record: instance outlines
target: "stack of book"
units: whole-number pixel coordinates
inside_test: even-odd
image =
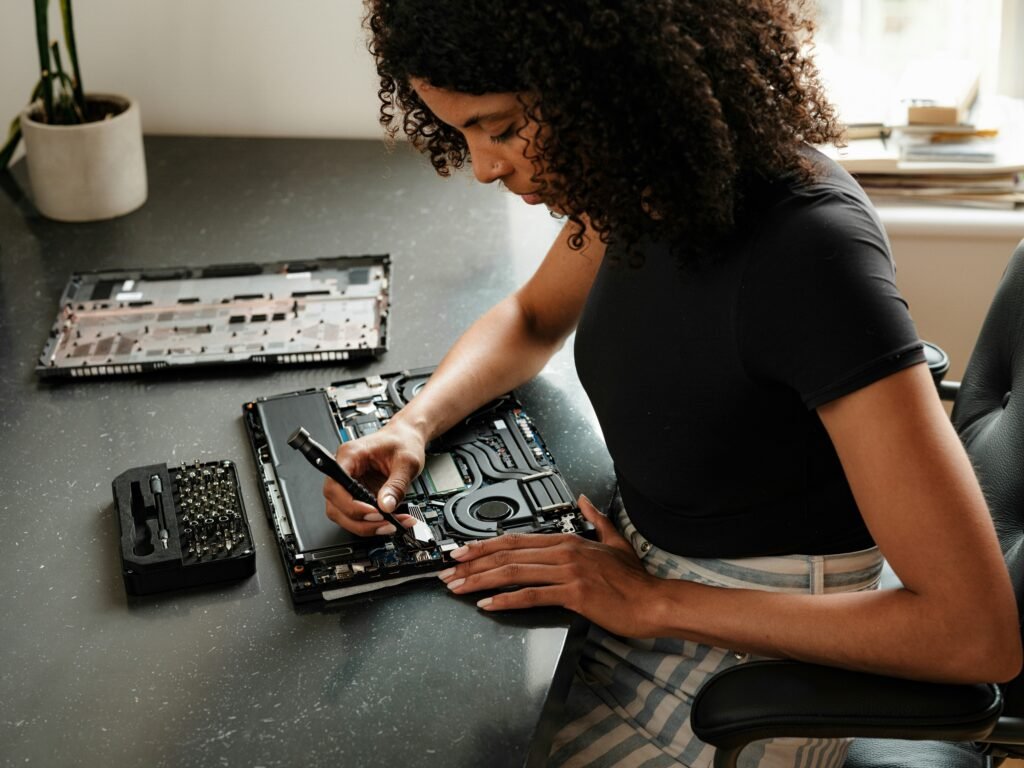
[[[957,140],[922,138],[921,134],[909,133],[893,128],[874,138],[850,139],[845,146],[821,148],[856,178],[872,199],[890,201],[894,199],[994,208],[1013,208],[1024,205],[1024,148],[1014,141],[1016,131],[1004,131],[988,136],[959,136]]]
[[[978,99],[979,75],[964,62],[928,61],[912,64],[898,86],[901,94],[898,109],[887,123],[848,126],[846,146],[824,148],[857,179],[873,199],[911,201],[997,208],[1024,207],[1024,106],[1020,101],[994,96]]]

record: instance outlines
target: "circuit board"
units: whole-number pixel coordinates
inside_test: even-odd
[[[390,257],[382,255],[338,257],[300,261],[131,270],[108,270],[74,273],[64,289],[58,314],[35,369],[42,377],[87,377],[137,374],[174,367],[239,363],[281,365],[331,363],[378,356],[386,350],[389,303]]]
[[[592,528],[577,508],[574,497],[534,423],[512,392],[490,403],[429,444],[424,470],[411,486],[398,512],[411,514],[430,528],[430,543],[413,547],[401,536],[360,537],[343,530],[326,517],[322,476],[286,444],[288,436],[302,425],[332,453],[344,442],[377,432],[424,385],[432,369],[341,382],[325,387],[258,399],[242,407],[258,470],[268,517],[280,549],[292,596],[296,602],[344,597],[424,577],[451,564],[450,552],[469,541],[489,538],[507,532],[590,534]]]

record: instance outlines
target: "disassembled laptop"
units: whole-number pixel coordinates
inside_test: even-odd
[[[432,368],[340,382],[326,387],[259,398],[242,406],[269,522],[279,546],[293,601],[331,600],[429,576],[452,563],[450,553],[464,543],[513,531],[537,533],[592,533],[538,431],[513,393],[494,400],[428,446],[426,466],[397,512],[412,515],[417,525],[390,536],[361,537],[348,533],[326,517],[322,472],[338,478],[360,498],[374,504],[373,493],[345,474],[332,457],[341,443],[378,430],[425,385]],[[368,255],[267,263],[73,273],[64,291],[57,317],[35,371],[46,378],[118,376],[205,365],[334,363],[381,356],[388,344],[390,256]],[[126,589],[137,594],[245,576],[254,572],[254,551],[233,463],[227,460],[177,469],[161,465],[137,467],[120,474],[113,484]],[[208,474],[222,484],[205,483]]]
[[[268,516],[278,542],[294,600],[335,599],[427,576],[452,564],[449,553],[466,542],[512,531],[538,533],[588,533],[593,529],[578,510],[573,496],[536,428],[514,395],[508,394],[488,404],[429,445],[425,469],[413,483],[399,512],[413,515],[422,534],[399,532],[392,536],[362,537],[348,533],[326,517],[322,475],[294,444],[299,426],[322,443],[330,458],[341,443],[377,431],[425,385],[432,369],[419,370],[340,382],[330,386],[257,399],[243,406]]]

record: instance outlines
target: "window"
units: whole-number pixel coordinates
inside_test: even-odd
[[[850,123],[885,121],[890,115],[879,117],[882,102],[889,110],[897,97],[895,86],[910,60],[939,56],[971,62],[981,72],[981,93],[999,92],[1021,96],[1018,70],[1023,68],[1020,43],[1024,43],[1022,0],[817,0],[817,30],[814,55],[830,93],[845,120]]]

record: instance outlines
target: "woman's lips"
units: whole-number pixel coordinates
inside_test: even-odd
[[[535,205],[539,204],[543,201],[542,197],[538,194],[534,193],[527,193],[525,194],[521,194],[519,195],[524,202],[530,205]]]

